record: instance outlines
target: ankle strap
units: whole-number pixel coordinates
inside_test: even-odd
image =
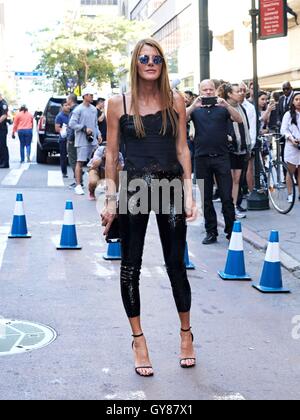
[[[144,334],[142,333],[139,335],[132,335],[133,338],[139,338],[144,336]]]
[[[186,330],[182,329],[181,330],[181,331],[186,333],[191,331],[192,327],[190,327],[190,328]]]

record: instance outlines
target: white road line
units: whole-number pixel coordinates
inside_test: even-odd
[[[239,393],[235,393],[237,394],[230,394],[222,396],[217,396],[213,399],[215,400],[226,401],[242,401],[247,399],[242,395]]]
[[[6,186],[16,186],[24,172],[28,170],[30,168],[30,164],[22,164],[20,168],[16,169],[12,169],[6,176],[3,180],[2,179],[1,185]]]
[[[48,187],[64,187],[64,183],[63,178],[61,171],[48,171]]]
[[[3,262],[4,256],[6,249],[8,241],[8,235],[10,231],[10,228],[8,227],[0,227],[0,270],[1,270]]]

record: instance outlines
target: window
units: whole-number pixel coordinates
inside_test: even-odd
[[[192,26],[190,25],[191,15],[191,7],[189,6],[181,13],[169,22],[157,32],[154,34],[154,38],[160,43],[167,57],[168,61],[169,68],[171,73],[178,73],[178,68],[179,62],[178,58],[179,50],[183,49],[188,45],[189,45],[193,36]]]
[[[145,20],[151,17],[167,0],[141,0],[134,9],[131,14],[131,19],[134,20]]]
[[[81,0],[81,5],[114,5],[118,5],[118,0]]]

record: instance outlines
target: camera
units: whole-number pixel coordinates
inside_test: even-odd
[[[218,97],[201,97],[201,102],[203,106],[216,106],[218,103]]]
[[[94,138],[93,134],[89,134],[91,135],[87,135],[87,140],[89,143],[93,143],[94,142]]]

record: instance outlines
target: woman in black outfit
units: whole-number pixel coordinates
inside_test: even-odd
[[[182,368],[194,367],[196,362],[190,323],[191,291],[186,272],[184,257],[186,238],[186,221],[194,221],[197,216],[196,205],[192,197],[191,168],[190,153],[187,145],[186,132],[186,114],[184,100],[179,94],[172,92],[168,76],[166,61],[160,45],[152,39],[140,41],[133,52],[131,68],[131,93],[114,97],[109,102],[107,115],[108,125],[106,165],[107,191],[106,204],[102,214],[102,221],[105,228],[104,236],[108,233],[117,212],[117,165],[119,153],[119,139],[121,135],[126,149],[126,161],[124,171],[127,171],[127,179],[121,183],[120,206],[126,204],[126,211],[119,212],[119,219],[122,249],[121,288],[124,305],[132,330],[134,339],[133,346],[136,373],[141,376],[148,377],[154,374],[141,324],[139,284],[145,236],[150,213],[153,203],[148,204],[153,188],[153,182],[164,180],[179,182],[180,189],[179,196],[183,209],[178,210],[178,189],[171,193],[168,202],[169,211],[165,213],[165,195],[159,194],[159,209],[155,210],[167,269],[171,282],[174,296],[181,323],[181,336],[182,342],[180,364]],[[131,190],[128,186],[131,181],[140,181],[145,185],[144,196],[139,200],[134,198],[140,189]],[[139,206],[144,198],[147,206]],[[137,212],[137,208],[143,208],[144,212]]]

